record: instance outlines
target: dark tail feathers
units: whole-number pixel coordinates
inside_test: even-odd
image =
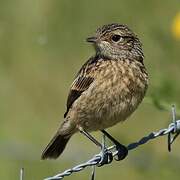
[[[44,150],[42,154],[41,159],[54,159],[58,158],[65,148],[66,145],[71,136],[72,135],[62,135],[58,133],[52,138],[52,139]]]

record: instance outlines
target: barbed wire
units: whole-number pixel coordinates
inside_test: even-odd
[[[170,123],[168,127],[160,130],[156,132],[153,132],[146,136],[145,136],[138,141],[130,144],[127,146],[127,150],[130,151],[138,147],[139,146],[144,144],[151,140],[161,136],[168,135],[168,150],[171,151],[171,146],[174,141],[180,133],[180,120],[176,120],[176,116],[175,107],[173,104],[172,109],[172,123]],[[95,169],[95,165],[100,166],[102,166],[101,162],[102,160],[102,151],[101,153],[94,155],[93,158],[84,163],[78,165],[70,169],[68,169],[63,172],[58,174],[51,177],[46,178],[43,180],[60,180],[67,176],[69,176],[73,173],[78,172],[83,170],[87,167],[93,166],[94,167],[93,169],[92,178],[90,179],[94,179]],[[107,152],[112,152],[112,158],[113,156],[116,161],[117,159],[115,158],[119,152],[116,150],[116,146],[114,145],[107,148]],[[111,160],[106,163],[107,164],[109,164],[113,161]]]
[[[21,168],[20,171],[20,180],[23,180],[24,178],[24,168]]]

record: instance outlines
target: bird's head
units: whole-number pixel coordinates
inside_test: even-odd
[[[92,37],[87,38],[87,41],[93,43],[94,46],[96,50],[96,53],[108,58],[113,59],[132,58],[143,62],[143,58],[142,45],[140,41],[136,35],[125,25],[117,24],[118,23],[114,23],[112,24],[108,24],[101,27],[97,29],[95,35]]]

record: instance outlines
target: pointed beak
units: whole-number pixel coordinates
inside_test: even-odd
[[[89,37],[85,40],[88,42],[93,43],[97,42],[97,38],[95,37]]]

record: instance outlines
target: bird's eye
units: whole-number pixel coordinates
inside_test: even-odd
[[[119,35],[114,35],[111,37],[112,41],[117,42],[121,39],[121,36]]]

